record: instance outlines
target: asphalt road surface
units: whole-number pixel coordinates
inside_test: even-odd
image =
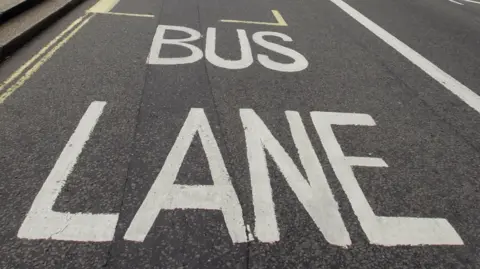
[[[89,0],[0,65],[0,268],[126,268],[480,268],[480,2],[476,0],[313,0],[290,1],[148,0],[129,1]]]

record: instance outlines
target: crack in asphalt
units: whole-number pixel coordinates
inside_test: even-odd
[[[211,96],[213,105],[217,120],[218,120],[220,139],[223,143],[228,155],[233,156],[234,155],[225,138],[225,136],[220,119],[220,114],[218,110],[218,101],[216,100],[211,81],[206,59],[202,59],[209,91]],[[249,261],[250,253],[250,242],[251,241],[247,240],[246,246],[245,259],[246,269],[250,268],[250,259]],[[203,29],[200,11],[200,4],[199,0],[197,0],[197,4],[198,22],[200,29]],[[245,222],[246,216],[245,212],[242,207],[242,218],[243,216],[246,238],[249,239],[249,231]],[[203,51],[205,51],[205,42],[201,42],[202,46]],[[242,203],[240,200],[240,206]],[[243,171],[245,171],[245,167]]]
[[[71,214],[69,216],[68,214],[66,218],[67,222],[67,223],[63,228],[56,232],[51,234],[49,237],[49,239],[53,239],[52,237],[61,233],[66,230],[66,229],[70,224],[70,222],[73,217]]]
[[[119,208],[119,215],[117,224],[115,228],[115,233],[117,232],[120,224],[124,206],[125,201],[125,197],[128,184],[131,175],[132,165],[132,157],[135,153],[135,146],[138,139],[138,128],[141,120],[140,119],[141,110],[146,89],[146,82],[148,75],[148,65],[145,65],[145,70],[143,84],[139,98],[139,102],[135,117],[135,126],[133,130],[133,136],[131,145],[129,151],[129,158],[126,172],[126,176],[125,181],[122,187],[121,198]],[[105,262],[102,266],[104,268],[109,268],[112,257],[114,256],[112,252],[114,244],[119,240],[115,235],[110,244],[107,252],[107,256]],[[161,13],[163,6],[163,0],[159,12]],[[158,25],[158,19],[157,22]]]

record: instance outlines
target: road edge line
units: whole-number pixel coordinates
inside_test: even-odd
[[[463,84],[438,67],[430,61],[388,32],[342,0],[329,0],[366,28],[418,67],[431,77],[438,82],[472,108],[480,114],[480,96]]]

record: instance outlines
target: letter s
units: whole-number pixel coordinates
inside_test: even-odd
[[[294,41],[290,37],[284,34],[276,32],[264,31],[253,34],[253,38],[254,42],[261,46],[271,50],[278,53],[285,55],[293,59],[295,62],[286,64],[284,63],[279,63],[272,60],[266,55],[262,54],[258,54],[258,60],[261,64],[267,68],[278,71],[285,72],[297,72],[303,70],[308,67],[308,62],[304,56],[292,49],[270,42],[265,40],[264,37],[268,35],[278,37],[285,41],[289,42]]]

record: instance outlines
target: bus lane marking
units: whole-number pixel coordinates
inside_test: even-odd
[[[149,54],[147,58],[147,64],[156,65],[169,65],[190,64],[198,61],[204,57],[201,48],[190,43],[198,40],[202,38],[202,34],[197,30],[182,26],[166,25],[159,25],[154,36]],[[290,58],[294,61],[286,64],[272,60],[267,54],[257,54],[257,59],[260,64],[269,69],[281,72],[298,72],[307,68],[309,64],[305,56],[291,48],[266,40],[265,36],[275,36],[285,42],[293,42],[292,38],[282,33],[267,31],[258,31],[251,36],[255,44]],[[206,33],[205,42],[205,58],[212,64],[219,67],[227,69],[243,69],[252,65],[254,61],[254,57],[246,31],[242,29],[237,29],[237,34],[239,42],[241,55],[239,60],[235,60],[225,59],[216,54],[216,28],[208,27]],[[160,53],[164,44],[180,46],[190,50],[189,56],[173,57],[161,57]],[[171,31],[184,32],[188,36],[183,38],[165,38],[166,31]]]
[[[346,248],[353,244],[325,174],[299,113],[295,111],[284,111],[301,166],[297,166],[289,154],[263,121],[253,109],[239,109],[240,119],[243,125],[247,159],[255,218],[253,223],[245,223],[241,205],[229,174],[219,147],[205,112],[202,108],[191,108],[189,113],[155,180],[130,223],[122,239],[141,243],[145,240],[162,210],[200,209],[221,211],[232,243],[244,243],[254,240],[264,243],[273,243],[281,240],[280,230],[277,223],[276,204],[272,194],[273,181],[269,173],[266,159],[268,154],[303,207],[329,244]],[[335,174],[370,244],[386,246],[411,245],[464,245],[463,241],[447,219],[439,218],[380,216],[375,214],[358,182],[353,171],[352,166],[375,167],[389,167],[380,157],[345,156],[332,129],[333,125],[376,126],[373,118],[367,114],[312,111],[310,116],[322,145]],[[71,241],[96,242],[113,240],[120,213],[74,213],[53,211],[53,206],[74,167],[76,162],[95,127],[106,103],[94,101],[86,111],[34,200],[17,234],[22,239],[47,239]],[[214,185],[186,185],[174,184],[195,134],[199,135]],[[301,167],[307,176],[301,175]]]
[[[253,109],[244,108],[239,110],[244,132],[255,219],[252,229],[244,222],[242,209],[208,119],[202,108],[192,108],[189,113],[160,171],[125,233],[123,240],[143,242],[153,226],[161,210],[170,210],[194,208],[221,211],[232,243],[244,243],[255,239],[264,243],[272,243],[280,240],[280,236],[272,193],[271,179],[268,170],[266,158],[267,154],[271,157],[300,202],[329,244],[348,248],[352,243],[335,198],[298,112],[292,111],[285,112],[294,144],[306,177],[301,172],[288,153]],[[370,243],[384,246],[407,245],[462,245],[463,241],[447,220],[441,218],[385,217],[375,215],[352,170],[352,166],[377,167],[389,167],[381,158],[349,156],[344,155],[332,129],[331,125],[354,125],[375,126],[372,116],[366,114],[311,111],[310,116],[334,172],[354,211]],[[60,155],[35,199],[18,232],[18,237],[26,239],[48,239],[72,241],[112,241],[120,213],[107,213],[103,214],[55,212],[52,208],[107,103],[95,101],[90,105]],[[146,64],[168,65],[193,63],[204,57],[202,50],[189,42],[202,38],[201,32],[182,26],[158,25]],[[174,183],[193,139],[197,133],[200,138],[214,185],[182,185]],[[309,63],[304,56],[294,50],[265,40],[264,36],[275,36],[290,43],[292,38],[281,33],[261,31],[251,35],[255,44],[291,57],[295,62],[287,64],[274,62],[266,55],[258,54],[257,59],[265,68],[285,72],[297,72],[306,69]],[[238,29],[237,33],[241,50],[241,59],[233,61],[221,58],[215,54],[216,35],[215,28],[208,27],[206,35],[205,58],[214,65],[229,69],[243,69],[253,64],[253,55],[245,29]],[[113,13],[109,11],[118,0],[102,0],[84,14],[91,14],[81,23],[77,22],[67,37],[49,51],[13,85],[21,86],[48,59],[97,13],[127,16],[154,17],[147,14]],[[393,46],[384,39],[387,32],[364,17],[372,24],[367,23],[367,28],[373,25],[384,31],[377,35],[414,63],[440,82],[434,75],[443,72],[425,58],[418,63],[402,53],[417,53],[396,38]],[[176,45],[189,49],[192,55],[174,58],[159,57],[162,44]],[[276,26],[288,26],[278,11],[272,10],[277,23],[225,20],[221,22],[256,24]],[[180,39],[166,39],[164,35],[167,30],[186,32],[188,37]],[[448,89],[457,80],[442,83]],[[427,63],[427,72],[421,67]],[[465,89],[456,90],[464,95]],[[477,107],[480,113],[480,100]],[[330,0],[335,3],[342,0]]]
[[[250,21],[238,20],[220,20],[220,22],[233,23],[255,24],[258,25],[278,26],[288,26],[288,25],[278,10],[272,10],[272,13],[276,21],[275,23],[267,22]]]

